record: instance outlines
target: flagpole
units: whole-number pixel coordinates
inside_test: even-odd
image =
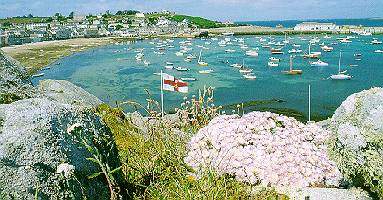
[[[308,119],[310,123],[311,121],[311,86],[309,83],[308,90],[308,95],[309,93],[308,98],[308,113],[309,111],[308,115]]]
[[[163,86],[163,73],[161,69],[161,117],[164,117],[164,101]]]

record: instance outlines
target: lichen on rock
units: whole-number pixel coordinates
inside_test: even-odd
[[[353,185],[367,187],[378,195],[382,200],[383,196],[383,117],[383,88],[373,88],[352,95],[347,98],[335,112],[328,125],[328,129],[333,132],[329,145],[331,156],[334,160],[348,182]]]

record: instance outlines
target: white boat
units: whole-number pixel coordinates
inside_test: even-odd
[[[256,79],[256,76],[252,73],[248,73],[250,74],[245,74],[242,76],[246,79],[250,79],[252,80]]]
[[[191,77],[184,77],[180,79],[183,81],[195,81],[198,79]]]
[[[331,39],[331,36],[326,35],[322,38],[327,39]]]
[[[44,73],[40,73],[38,74],[32,75],[32,79],[33,78],[44,76]]]
[[[178,67],[174,68],[178,71],[188,71],[189,69],[188,68],[180,67]]]
[[[326,52],[331,52],[333,49],[333,47],[331,47],[324,45],[326,46],[322,46],[321,49]]]
[[[184,61],[187,62],[191,62],[193,60],[189,58],[185,58]]]
[[[300,46],[302,45],[295,44],[291,45],[296,48],[302,47]]]
[[[230,49],[227,49],[226,51],[225,49],[225,52],[229,53],[233,53],[237,50]]]
[[[183,53],[181,52],[176,52],[175,55],[178,56],[183,56]]]
[[[285,38],[283,42],[285,44],[289,44],[290,42],[287,38],[287,33],[285,33]]]
[[[190,59],[195,59],[197,57],[193,55],[189,55],[185,58]]]
[[[166,64],[165,69],[173,69],[173,65],[167,65]]]
[[[143,62],[145,66],[147,66],[151,64],[149,61],[145,60]]]
[[[378,53],[383,53],[383,50],[376,50],[373,52]]]
[[[259,55],[257,51],[253,50],[248,50],[248,52],[247,50],[245,54],[248,56],[255,57],[257,57]]]
[[[342,53],[340,52],[339,62],[338,67],[338,74],[332,75],[329,77],[333,80],[349,80],[353,77],[349,76],[351,75],[345,74],[347,71],[341,72],[340,65],[341,67],[341,59]]]
[[[174,63],[170,62],[166,62],[166,65],[174,65]]]
[[[309,53],[304,55],[303,54],[304,58],[316,59],[319,59],[320,55],[321,57],[321,52],[311,52],[311,44],[309,44]]]
[[[375,38],[371,41],[371,44],[376,45],[382,44],[382,41],[380,41]]]
[[[315,62],[311,62],[310,64],[311,66],[324,67],[328,66],[329,64],[320,60],[319,60]]]
[[[252,69],[246,68],[242,68],[238,71],[241,73],[250,73],[254,70]]]
[[[352,41],[347,38],[344,38],[339,41],[339,42],[344,43],[352,43]]]
[[[280,62],[281,59],[273,57],[270,57],[269,60],[273,62]]]
[[[199,73],[202,74],[208,74],[214,71],[210,69],[208,70],[200,70]]]
[[[294,53],[300,53],[303,51],[299,49],[292,49],[287,52],[291,54]]]
[[[373,34],[370,32],[362,32],[358,34],[361,36],[370,36]]]
[[[222,34],[222,35],[227,36],[232,36],[236,33],[232,32],[225,32],[223,33]]]
[[[271,61],[269,63],[268,61],[268,66],[271,67],[278,67],[279,65],[279,64]]]
[[[275,49],[271,48],[270,50],[271,54],[283,54],[283,52],[281,48],[277,49]]]
[[[231,66],[232,67],[237,68],[241,68],[244,67],[240,64],[236,63],[229,66]]]
[[[208,66],[208,63],[201,60],[202,56],[202,49],[201,49],[198,60],[198,64],[201,66]]]

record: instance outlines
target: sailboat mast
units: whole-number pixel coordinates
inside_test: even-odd
[[[311,42],[309,45],[309,55],[311,55]]]
[[[340,55],[338,65],[338,73],[340,73],[340,69],[341,63],[342,52],[340,52]]]

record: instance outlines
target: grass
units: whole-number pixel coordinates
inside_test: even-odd
[[[217,28],[226,26],[218,22],[210,20],[200,17],[196,17],[184,15],[174,15],[169,17],[171,21],[172,20],[177,22],[181,22],[185,19],[187,19],[191,24],[195,25],[199,28],[207,29],[210,28]]]
[[[193,127],[200,127],[206,125],[217,112],[217,108],[213,106],[210,94],[207,88],[196,98],[178,109],[178,113],[181,115],[186,113],[186,118],[181,118],[179,122],[171,124],[163,121],[159,117],[158,112],[154,110],[148,110],[148,114],[154,118],[150,121],[145,121],[140,127],[136,127],[132,122],[132,116],[126,115],[120,107],[113,108],[105,104],[100,105],[97,109],[97,112],[112,132],[118,149],[125,181],[131,186],[128,190],[129,197],[135,199],[271,199],[288,199],[287,196],[279,194],[272,188],[264,188],[250,185],[236,181],[234,177],[229,175],[218,175],[213,171],[208,171],[197,178],[192,169],[186,165],[183,160],[187,152],[187,142],[199,128],[190,128]],[[182,133],[176,130],[184,130]],[[148,100],[149,103],[156,103]]]

